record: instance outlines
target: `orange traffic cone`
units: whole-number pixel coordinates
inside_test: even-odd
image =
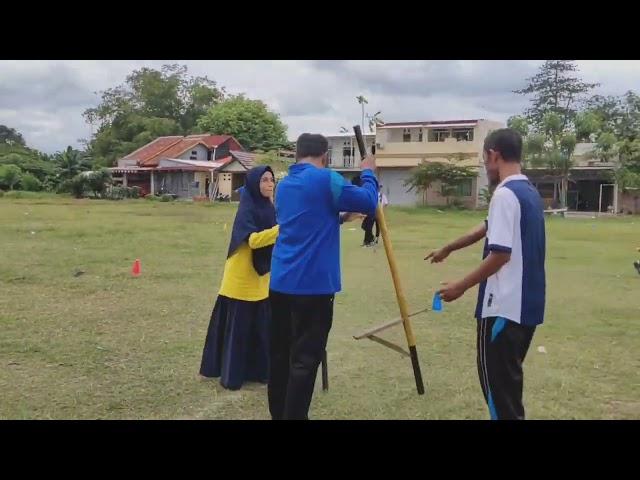
[[[141,264],[139,259],[136,259],[133,265],[132,271],[132,275],[135,277],[139,276],[141,273]]]

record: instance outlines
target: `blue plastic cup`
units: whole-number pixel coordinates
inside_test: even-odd
[[[436,292],[433,299],[432,306],[432,310],[435,312],[440,312],[443,310],[442,303],[440,295]]]

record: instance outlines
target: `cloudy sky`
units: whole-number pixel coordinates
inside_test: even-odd
[[[409,121],[484,118],[504,121],[511,115],[519,113],[527,106],[527,100],[510,92],[524,85],[524,80],[535,73],[541,61],[231,61],[104,61],[15,61],[0,61],[0,123],[15,128],[24,135],[28,145],[49,152],[59,151],[68,145],[79,146],[78,139],[90,137],[90,126],[85,124],[81,114],[85,108],[97,105],[99,98],[95,92],[120,84],[132,70],[144,66],[157,68],[166,63],[186,64],[191,75],[205,75],[226,87],[229,93],[245,93],[248,97],[261,99],[280,115],[287,125],[290,140],[305,131],[329,134],[338,132],[341,126],[349,127],[360,121],[360,107],[354,98],[361,93],[368,98],[370,114],[380,110],[385,121]],[[640,89],[640,61],[578,61],[583,80],[601,83],[598,94],[620,94],[630,89]]]

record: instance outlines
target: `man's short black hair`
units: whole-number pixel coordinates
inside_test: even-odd
[[[323,135],[317,134],[303,133],[298,137],[296,145],[296,160],[298,160],[309,157],[319,157],[325,154],[328,150],[328,140]]]
[[[521,162],[523,142],[522,137],[516,130],[509,128],[504,128],[502,129],[495,130],[486,137],[484,144],[484,150],[487,152],[493,150],[500,153],[503,159],[508,162]]]

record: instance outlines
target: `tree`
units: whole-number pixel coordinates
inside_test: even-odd
[[[260,150],[267,151],[287,146],[286,127],[282,122],[278,114],[270,111],[264,102],[246,98],[241,94],[230,98],[217,105],[211,107],[205,115],[198,120],[198,128],[199,132],[210,132],[220,134],[228,134],[233,136],[248,150]]]
[[[632,91],[627,91],[624,95],[617,97],[610,96],[606,97],[596,95],[587,101],[587,109],[586,114],[598,119],[598,125],[596,146],[592,155],[605,161],[609,161],[615,158],[618,160],[615,175],[618,182],[623,189],[634,188],[640,188],[640,97]]]
[[[23,147],[13,148],[10,152],[0,156],[0,165],[5,165],[12,164],[17,166],[24,172],[30,173],[41,181],[45,181],[49,176],[55,176],[56,172],[55,164],[49,160],[43,160],[44,156],[39,152]]]
[[[564,125],[561,115],[554,112],[549,112],[543,117],[542,132],[531,141],[527,141],[527,151],[538,158],[532,159],[536,165],[545,166],[555,174],[561,208],[567,207],[567,200],[570,171],[573,166],[573,155],[577,141],[576,134]]]
[[[511,117],[508,121],[508,126],[518,131],[523,137],[523,164],[528,168],[548,168],[555,174],[561,205],[566,207],[570,172],[573,165],[573,156],[578,138],[575,125],[563,125],[562,117],[557,113],[552,111],[545,114],[542,122],[537,131],[530,132],[528,119],[520,116]],[[585,116],[581,134],[589,136],[593,133],[590,129],[594,126],[589,124]]]
[[[425,194],[432,184],[439,181],[442,187],[441,194],[446,197],[448,206],[450,203],[450,197],[456,197],[460,186],[465,182],[469,180],[477,177],[477,167],[463,166],[441,162],[423,162],[413,170],[409,178],[405,181],[404,185],[408,187],[408,191],[416,190]]]
[[[144,68],[133,71],[126,79],[125,83],[101,92],[101,101],[97,107],[87,109],[83,114],[86,121],[92,125],[97,124],[97,133],[88,143],[87,149],[92,153],[93,165],[112,166],[116,160],[160,136],[189,134],[193,132],[198,119],[214,105],[222,101],[225,95],[224,88],[218,88],[216,83],[206,77],[188,77],[186,66],[172,65],[165,65],[159,70]]]
[[[561,130],[567,128],[573,121],[577,112],[577,109],[584,95],[600,84],[594,83],[586,83],[574,74],[579,70],[574,62],[567,60],[549,60],[542,65],[536,75],[526,80],[529,84],[523,89],[514,91],[514,93],[531,96],[531,106],[524,114],[536,131],[543,128],[545,115],[551,113],[558,115],[561,123]]]
[[[25,146],[25,141],[21,134],[13,128],[8,127],[4,125],[0,125],[0,143],[6,143],[10,145]]]
[[[82,152],[74,149],[69,145],[66,150],[56,153],[54,157],[54,160],[59,170],[59,177],[64,180],[73,178],[78,173],[90,169],[86,162],[83,163]]]
[[[602,121],[600,117],[594,112],[586,110],[577,114],[574,120],[575,132],[577,139],[583,142],[591,142],[595,134],[601,129]]]
[[[617,155],[617,150],[618,146],[617,139],[614,133],[603,131],[597,138],[595,147],[592,152],[592,156],[605,162],[609,161]]]
[[[11,190],[20,182],[22,171],[18,166],[9,164],[10,165],[0,165],[0,187],[7,188]]]
[[[514,129],[524,137],[528,136],[529,130],[529,123],[526,117],[520,116],[512,116],[507,120],[507,124],[508,128]]]
[[[618,168],[615,173],[615,177],[617,182],[623,190],[630,190],[628,189],[639,190],[640,188],[640,173],[631,170],[627,168]]]
[[[93,192],[95,198],[102,197],[108,187],[112,182],[112,176],[110,170],[103,168],[99,170],[82,172],[80,175],[84,177],[86,188]]]
[[[289,167],[295,162],[293,160],[288,158],[279,156],[276,150],[264,153],[259,153],[257,154],[255,163],[259,165],[265,165],[270,166],[277,181],[287,175]]]
[[[616,129],[616,125],[622,112],[619,98],[614,96],[609,96],[595,95],[585,101],[585,114],[592,114],[598,121],[598,130],[601,131],[614,132]]]

